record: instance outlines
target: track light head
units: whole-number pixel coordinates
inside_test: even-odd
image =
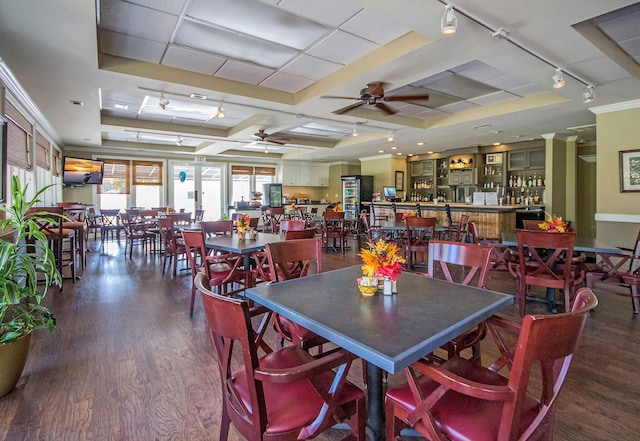
[[[387,140],[389,142],[394,142],[394,135],[392,131],[390,130],[389,129]]]
[[[593,86],[589,84],[583,94],[583,102],[586,104],[593,102],[595,99],[595,90]]]
[[[165,110],[166,108],[170,103],[170,101],[163,96],[165,95],[161,95],[161,98],[159,102],[159,106],[160,106],[162,110]]]
[[[554,85],[553,88],[555,89],[559,89],[565,86],[565,82],[563,76],[562,69],[560,68],[556,68],[556,71],[553,77],[552,77],[554,81]]]
[[[355,137],[359,136],[358,135],[357,129],[355,124],[354,124],[352,132],[352,136]]]
[[[441,22],[441,32],[444,34],[451,34],[456,33],[457,29],[457,18],[454,11],[453,7],[450,5],[446,5],[445,11],[442,17]]]
[[[216,117],[217,116],[219,118],[224,118],[225,116],[224,110],[221,104],[220,104],[217,109]]]
[[[178,146],[182,146],[183,142],[183,140],[181,136],[179,136],[175,144]]]

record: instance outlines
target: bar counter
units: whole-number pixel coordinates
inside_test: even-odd
[[[503,232],[514,232],[516,224],[516,210],[521,210],[528,207],[517,205],[489,206],[460,203],[440,202],[436,204],[432,202],[391,202],[375,201],[373,202],[364,202],[364,206],[371,206],[374,216],[387,216],[390,220],[394,219],[394,212],[393,207],[395,206],[396,212],[401,213],[408,210],[416,211],[419,205],[422,217],[436,217],[438,226],[447,226],[445,205],[449,204],[453,222],[457,222],[464,213],[477,224],[480,236],[484,238],[500,238]],[[533,205],[528,208],[540,208],[545,206]]]

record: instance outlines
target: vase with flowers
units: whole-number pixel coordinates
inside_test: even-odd
[[[416,211],[408,210],[402,214],[402,220],[404,221],[409,217],[416,217],[417,215]]]
[[[358,256],[362,259],[363,263],[362,267],[363,275],[362,279],[370,279],[375,278],[378,282],[381,280],[389,280],[393,287],[403,269],[402,264],[407,261],[400,255],[400,248],[393,243],[387,242],[382,239],[379,239],[372,243],[368,243],[368,249],[363,248]],[[396,291],[392,287],[392,293]]]
[[[538,224],[538,227],[542,230],[555,233],[564,233],[571,230],[567,223],[561,217],[551,214],[553,215],[549,215],[550,220],[546,220]]]
[[[238,236],[241,240],[245,239],[247,233],[250,228],[250,219],[248,215],[243,214],[236,219],[236,229]]]

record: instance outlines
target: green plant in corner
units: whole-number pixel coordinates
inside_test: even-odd
[[[55,329],[56,323],[54,315],[41,303],[50,285],[54,284],[61,286],[62,278],[56,264],[54,253],[47,245],[47,239],[44,233],[40,231],[38,222],[55,222],[62,221],[50,218],[48,213],[32,212],[28,210],[37,204],[41,194],[53,185],[46,186],[37,191],[33,197],[27,200],[28,183],[23,187],[18,176],[12,176],[10,186],[12,205],[1,205],[0,209],[9,216],[0,222],[0,229],[3,234],[12,233],[11,240],[0,239],[0,344],[9,344],[38,329],[48,328],[51,333]]]

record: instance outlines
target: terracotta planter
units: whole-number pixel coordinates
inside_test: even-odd
[[[31,336],[31,332],[25,336],[10,344],[0,345],[0,397],[4,396],[12,390],[19,380],[25,366],[30,346]]]

